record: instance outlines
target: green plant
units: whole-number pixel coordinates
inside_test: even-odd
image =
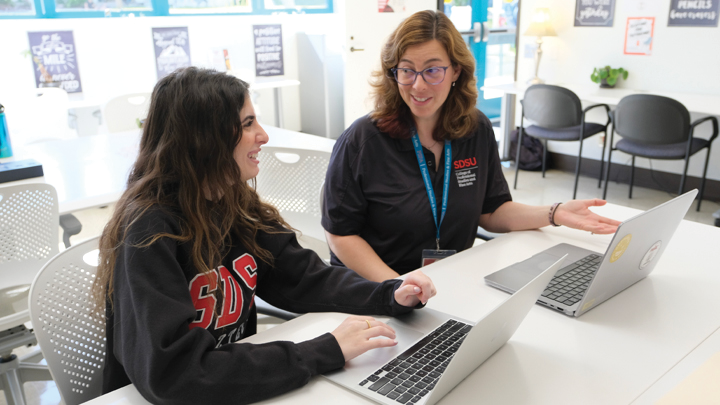
[[[609,66],[594,69],[590,77],[593,82],[598,83],[602,83],[604,79],[608,86],[614,86],[617,82],[618,78],[622,75],[622,79],[627,79],[628,75],[628,71],[621,68],[614,69]]]

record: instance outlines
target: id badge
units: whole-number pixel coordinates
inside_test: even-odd
[[[455,250],[441,250],[427,249],[423,249],[422,254],[421,266],[423,267],[450,256],[458,252]]]

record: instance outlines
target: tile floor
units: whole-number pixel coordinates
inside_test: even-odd
[[[519,177],[517,190],[513,190],[514,201],[536,205],[547,205],[559,201],[569,200],[572,196],[572,186],[575,175],[550,169],[543,180],[539,172],[521,172]],[[634,199],[627,199],[628,186],[624,184],[618,184],[610,183],[608,190],[608,201],[615,204],[628,206],[639,209],[648,209],[672,198],[674,194],[638,187],[634,187]],[[107,207],[80,211],[75,214],[84,226],[81,233],[70,238],[72,243],[77,243],[100,234],[112,211],[112,207]],[[25,385],[28,405],[54,405],[62,403],[58,391],[53,382],[32,382]],[[695,204],[684,218],[713,226],[714,220],[712,214],[720,209],[720,203],[706,200],[702,204],[701,212],[695,212]],[[597,188],[597,180],[581,176],[578,189],[578,198],[600,198],[603,190]],[[514,173],[514,168],[508,167],[503,169],[508,183],[512,185]],[[0,395],[0,405],[6,405],[5,397]]]

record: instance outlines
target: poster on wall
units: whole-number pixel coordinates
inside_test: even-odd
[[[255,64],[256,76],[279,76],[284,75],[283,53],[282,42],[282,31],[280,23],[270,25],[253,25]]]
[[[184,67],[191,66],[191,57],[189,43],[188,27],[163,27],[161,28],[152,28],[152,34],[154,45],[156,63],[157,79],[159,80],[180,67]]]
[[[718,15],[720,0],[671,0],[670,5],[670,9],[668,21],[668,26],[684,26],[707,27],[718,27]]]
[[[651,55],[654,27],[654,17],[632,17],[627,19],[624,53],[630,55]]]
[[[575,26],[612,27],[614,22],[615,0],[576,0],[575,20],[574,25]]]
[[[405,12],[405,0],[378,0],[378,12],[382,13]],[[449,2],[446,0],[445,3]]]
[[[73,31],[47,31],[45,32],[28,32],[31,56],[34,72],[36,87],[59,87],[70,93],[81,93],[82,89],[74,41]]]

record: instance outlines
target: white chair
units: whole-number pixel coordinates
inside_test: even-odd
[[[97,269],[97,253],[99,236],[71,247],[51,259],[40,271],[32,284],[30,292],[30,311],[38,342],[65,405],[79,404],[90,400],[102,394],[102,372],[105,362],[106,344],[104,308],[96,309],[91,300],[91,290]]]
[[[331,154],[328,152],[293,148],[271,147],[266,146],[261,149],[259,159],[261,163],[261,168],[256,180],[258,193],[263,200],[275,206],[287,222],[302,233],[298,240],[302,246],[314,250],[322,259],[329,261],[329,249],[321,223],[321,195],[327,169]]]
[[[116,97],[107,102],[104,108],[104,115],[108,130],[111,133],[133,130],[139,128],[138,121],[146,119],[149,108],[151,93],[135,93]]]
[[[45,184],[25,184],[0,188],[0,356],[3,360],[0,364],[0,389],[4,390],[8,404],[25,404],[23,382],[48,380],[52,379],[47,368],[32,361],[39,361],[39,352],[32,352],[20,359],[12,353],[15,348],[36,344],[36,336],[24,324],[30,320],[27,298],[32,280],[45,263],[58,253],[58,200],[56,191],[52,186]]]

